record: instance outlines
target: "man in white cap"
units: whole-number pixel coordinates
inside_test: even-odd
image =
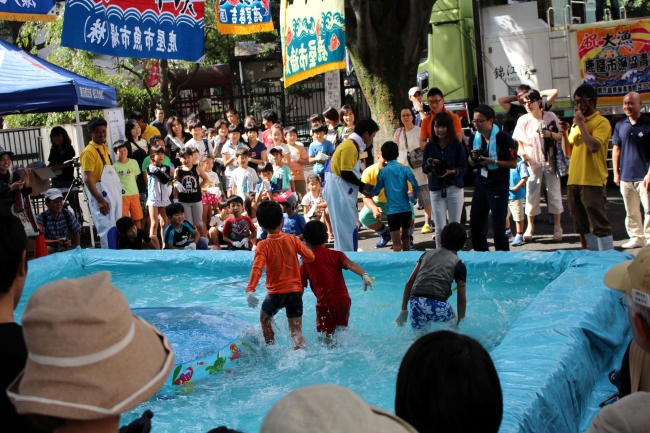
[[[131,313],[128,302],[122,292],[111,284],[111,275],[107,272],[101,272],[84,278],[60,280],[45,285],[36,290],[30,298],[22,318],[23,328],[28,355],[24,370],[9,386],[7,394],[19,414],[28,415],[42,427],[55,433],[118,433],[120,414],[134,408],[152,397],[165,382],[174,364],[174,353],[168,340],[160,331]]]
[[[45,192],[44,196],[47,209],[36,216],[37,222],[43,227],[45,240],[49,254],[76,248],[80,243],[80,235],[82,228],[71,211],[63,208],[63,196],[60,190],[56,188],[51,188]]]
[[[21,221],[6,208],[0,207],[0,260],[2,264],[0,268],[0,347],[2,347],[2,356],[0,356],[0,389],[5,390],[17,375],[23,370],[27,357],[27,351],[21,326],[14,322],[14,311],[21,298],[27,274],[26,246],[27,240]],[[4,391],[0,396],[0,429],[4,432],[21,432],[28,431],[28,425],[25,419],[19,416]]]
[[[428,105],[424,105],[422,101],[422,92],[421,88],[416,86],[409,89],[408,96],[413,105],[412,109],[414,117],[414,124],[419,127],[421,125],[422,119],[426,118],[429,115],[430,109]]]
[[[609,287],[623,292],[627,303],[629,320],[634,340],[629,348],[631,387],[632,393],[613,404],[605,407],[594,419],[588,433],[619,432],[648,432],[650,424],[650,392],[643,392],[650,390],[650,372],[648,368],[650,364],[650,245],[640,250],[635,259],[618,264],[608,271],[604,278],[604,283]]]

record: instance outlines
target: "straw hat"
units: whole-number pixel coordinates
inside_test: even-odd
[[[315,385],[292,391],[276,403],[264,419],[260,433],[301,433],[306,432],[315,433],[326,432],[349,433],[418,433],[415,429],[406,422],[396,416],[367,404],[355,393],[343,387],[335,385]]]
[[[101,272],[85,278],[60,280],[40,287],[30,298],[23,316],[23,331],[28,352],[28,358],[24,372],[10,385],[7,393],[19,414],[37,414],[75,420],[93,420],[118,415],[149,399],[165,382],[174,364],[174,356],[170,343],[161,332],[131,313],[128,303],[122,292],[111,284],[110,272]]]
[[[611,268],[604,276],[604,283],[610,288],[624,292],[631,297],[634,302],[647,308],[650,308],[650,244],[640,250],[634,260],[629,260],[618,264]]]

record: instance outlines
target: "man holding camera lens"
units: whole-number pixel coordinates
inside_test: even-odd
[[[600,251],[613,249],[613,240],[611,228],[606,213],[606,184],[608,176],[607,161],[608,145],[612,130],[609,121],[595,110],[597,99],[596,89],[587,84],[582,84],[574,91],[574,101],[576,108],[572,126],[562,120],[559,128],[562,135],[562,148],[566,156],[570,157],[569,174],[567,186],[567,203],[579,233],[585,236],[589,250]]]
[[[507,216],[510,169],[516,168],[516,146],[510,135],[500,130],[494,123],[495,113],[491,107],[481,104],[474,110],[472,123],[476,130],[468,159],[469,165],[477,167],[477,171],[470,215],[470,224],[472,244],[475,251],[489,251],[487,239],[487,228],[488,214],[492,211],[492,223],[495,251],[509,251],[509,245],[505,227],[505,223]]]

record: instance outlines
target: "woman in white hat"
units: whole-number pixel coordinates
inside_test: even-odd
[[[7,393],[19,414],[26,415],[39,426],[57,433],[93,433],[118,432],[120,414],[135,407],[153,396],[166,380],[174,363],[174,355],[168,339],[158,330],[131,313],[128,303],[121,291],[112,285],[110,272],[101,272],[85,278],[60,280],[41,286],[30,298],[22,318],[24,335],[28,353],[28,359],[24,370],[8,388]]]

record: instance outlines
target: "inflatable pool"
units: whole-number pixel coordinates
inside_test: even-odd
[[[468,268],[467,297],[467,316],[460,326],[439,325],[477,338],[491,353],[501,380],[504,396],[504,416],[500,432],[583,432],[598,409],[597,404],[615,391],[606,382],[605,374],[620,362],[620,347],[626,345],[630,338],[627,314],[618,302],[619,294],[602,285],[603,275],[611,266],[631,256],[617,252],[564,251],[552,253],[524,252],[500,253],[459,253]],[[310,384],[331,383],[347,386],[371,404],[392,412],[394,408],[395,380],[401,358],[417,336],[408,327],[398,328],[393,322],[400,308],[403,286],[421,253],[351,253],[348,256],[376,278],[374,291],[363,292],[359,276],[345,272],[352,303],[349,329],[337,333],[335,348],[321,343],[315,329],[315,298],[309,290],[305,291],[303,325],[307,346],[305,350],[292,351],[284,312],[275,317],[277,344],[250,353],[238,360],[237,368],[225,369],[198,382],[192,372],[192,388],[172,386],[163,388],[158,396],[123,416],[122,423],[128,423],[150,408],[154,413],[155,432],[204,432],[222,424],[249,433],[258,431],[263,418],[274,403],[290,391]],[[35,288],[53,279],[77,277],[104,270],[112,271],[114,285],[123,290],[132,308],[163,307],[206,307],[242,318],[259,335],[259,309],[248,308],[244,295],[253,255],[245,252],[182,251],[140,252],[78,250],[57,254],[30,262],[27,285],[16,315],[21,315],[26,301]],[[263,280],[258,288],[260,299],[265,293]],[[455,295],[450,300],[455,307]]]
[[[141,317],[158,328],[169,338],[175,353],[176,362],[170,376],[164,384],[168,386],[172,385],[177,386],[199,381],[207,378],[214,374],[230,369],[242,356],[245,345],[242,338],[250,327],[245,320],[234,315],[204,307],[188,307],[186,308],[140,308],[132,309],[133,313]]]

